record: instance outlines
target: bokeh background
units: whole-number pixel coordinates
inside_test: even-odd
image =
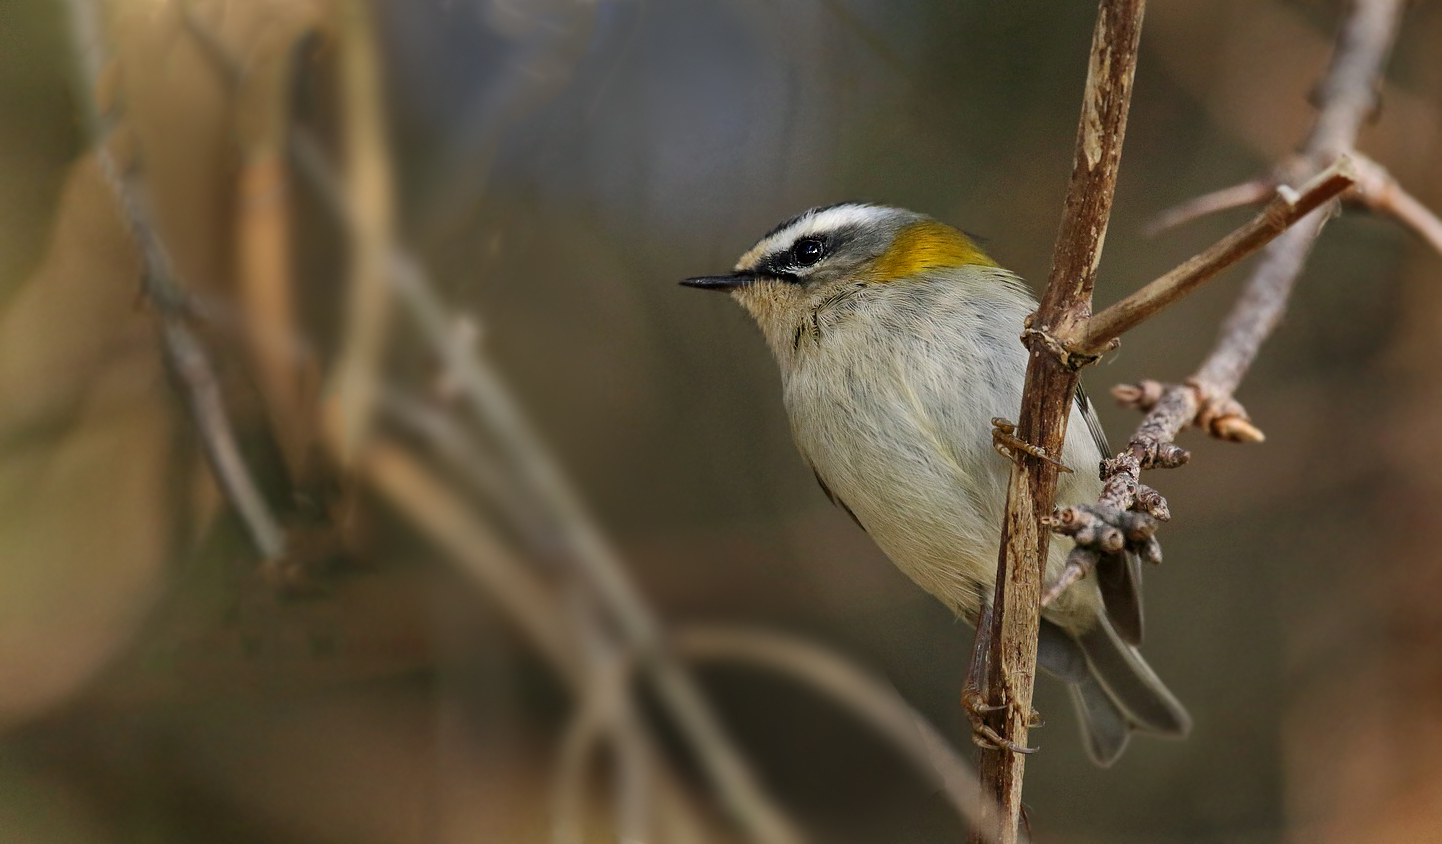
[[[834,0],[374,0],[401,239],[423,260],[458,317],[465,317],[664,620],[763,623],[829,644],[881,675],[965,752],[970,737],[957,703],[971,632],[904,578],[820,492],[792,449],[772,360],[742,311],[722,298],[676,287],[678,278],[721,271],[771,225],[811,205],[856,198],[914,207],[978,235],[999,262],[1034,280],[1045,278],[1070,163],[1094,4]],[[64,3],[12,0],[0,4],[0,842],[522,842],[548,840],[551,778],[571,701],[491,600],[377,505],[357,509],[361,541],[316,553],[299,587],[270,580],[206,477],[197,440],[158,355],[155,312],[140,297],[138,258],[88,153],[83,103],[89,94]],[[1197,720],[1187,742],[1136,741],[1112,770],[1088,764],[1062,690],[1043,679],[1038,704],[1048,723],[1027,766],[1028,817],[1039,840],[1062,842],[1426,841],[1442,839],[1442,566],[1434,541],[1442,498],[1442,259],[1393,222],[1352,211],[1327,227],[1287,316],[1238,395],[1269,439],[1243,448],[1184,434],[1191,465],[1147,480],[1168,496],[1176,519],[1161,533],[1167,562],[1148,574],[1148,658]],[[1122,174],[1096,298],[1109,303],[1210,243],[1248,216],[1238,210],[1147,238],[1144,224],[1171,204],[1264,173],[1303,140],[1344,3],[1319,0],[1157,0],[1148,10]],[[118,58],[100,84],[121,111],[116,153],[137,165],[181,279],[218,314],[237,296],[236,178],[255,149],[254,104],[231,92],[174,0],[110,0],[103,39]],[[787,681],[738,669],[703,670],[703,686],[776,797],[821,841],[953,842],[965,835],[944,800],[890,749],[830,702]],[[1359,144],[1433,209],[1442,205],[1442,7],[1419,2],[1408,11],[1374,122]],[[301,43],[283,101],[295,123],[334,143],[336,100],[324,3],[197,0],[191,10],[249,66]],[[1186,377],[1207,352],[1246,267],[1134,332],[1085,379],[1117,444],[1138,420],[1102,399],[1111,383]],[[296,187],[292,211],[299,322],[322,362],[336,341],[345,273],[344,241],[313,196]],[[267,460],[252,376],[222,329],[206,334],[253,460]],[[422,380],[431,363],[403,331],[392,347],[394,377]]]

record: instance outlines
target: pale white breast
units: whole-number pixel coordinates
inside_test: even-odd
[[[1017,337],[1023,318],[1035,305],[1024,291],[1007,287],[1002,305],[982,306],[976,290],[986,284],[994,301],[1001,271],[970,267],[955,278],[923,282],[905,281],[859,289],[817,311],[813,329],[800,336],[791,365],[784,374],[785,400],[798,448],[833,494],[846,504],[881,548],[912,579],[957,612],[972,616],[992,589],[1010,465],[992,446],[990,418],[1016,416],[1027,357]],[[1065,477],[1063,504],[1100,491],[1095,471],[1100,455],[1076,410],[1063,460],[1078,471]],[[1070,594],[1052,616],[1093,615],[1100,603],[1095,588],[1088,584]],[[1048,569],[1058,571],[1070,543],[1053,540]]]

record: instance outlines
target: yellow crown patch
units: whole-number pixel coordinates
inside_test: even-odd
[[[887,252],[877,259],[869,274],[878,282],[886,282],[913,277],[930,269],[959,267],[972,265],[994,267],[999,266],[967,236],[954,228],[936,221],[929,220],[909,224],[900,230]]]

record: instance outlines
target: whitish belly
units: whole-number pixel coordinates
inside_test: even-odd
[[[894,354],[890,359],[842,363],[816,378],[806,367],[798,367],[786,384],[786,402],[798,448],[834,496],[844,503],[887,556],[916,583],[958,613],[970,616],[992,595],[1010,465],[992,446],[990,418],[1016,411],[962,400],[967,371],[928,372],[916,361]],[[1091,615],[1100,601],[1093,584],[1085,583],[1069,591],[1049,616]],[[1071,544],[1054,537],[1048,559],[1049,578],[1058,575]],[[875,373],[869,377],[830,378],[832,371]],[[1091,472],[1096,460],[1089,458],[1079,472]],[[999,405],[1011,398],[1000,394],[992,400]],[[1084,427],[1072,433],[1085,437]]]

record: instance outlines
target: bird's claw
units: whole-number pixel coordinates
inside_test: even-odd
[[[1040,748],[1023,746],[1002,736],[981,721],[977,720],[972,723],[973,729],[972,740],[975,745],[986,750],[1007,751],[1024,755],[1030,755],[1036,752]]]
[[[1050,455],[1040,447],[1024,441],[1016,435],[1016,425],[1001,417],[994,417],[991,421],[993,427],[992,434],[993,446],[999,454],[1014,462],[1018,459],[1017,452],[1024,453],[1053,465],[1060,471],[1071,473],[1072,469]]]
[[[1008,751],[1024,755],[1035,753],[1039,748],[1025,746],[1004,737],[984,721],[985,714],[1006,710],[1008,704],[987,704],[979,693],[965,692],[962,698],[962,705],[972,725],[972,742],[983,749],[1002,751]],[[1029,727],[1036,727],[1044,724],[1038,712],[1032,709],[1028,722]]]

